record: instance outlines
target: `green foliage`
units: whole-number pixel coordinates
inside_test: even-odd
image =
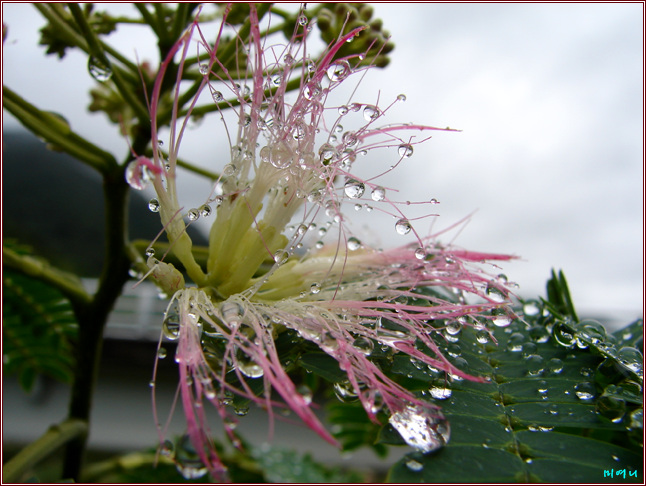
[[[76,47],[76,43],[66,30],[60,29],[60,26],[50,21],[41,29],[41,36],[39,44],[47,47],[46,52],[47,55],[55,54],[61,59],[64,57],[68,48]],[[83,11],[95,34],[99,34],[104,35],[113,32],[116,28],[117,21],[106,12],[94,12],[94,4],[87,3],[83,5]],[[72,25],[72,16],[64,5],[61,4],[54,7],[58,15]]]
[[[367,53],[363,63],[371,63],[379,67],[384,67],[388,65],[390,60],[387,54],[394,49],[394,43],[389,40],[389,32],[382,29],[383,24],[381,19],[372,19],[373,10],[370,5],[358,3],[339,3],[326,5],[317,12],[317,25],[321,32],[321,36],[324,41],[331,43],[341,36],[356,28],[368,27],[359,33],[352,43],[342,46],[335,57],[340,58],[355,54]]]
[[[31,390],[38,375],[43,374],[67,383],[71,382],[73,362],[72,345],[77,333],[77,326],[70,304],[57,289],[32,278],[4,268],[3,275],[3,359],[5,373],[17,374],[22,388],[27,391]]]
[[[635,353],[625,353],[625,344],[634,344],[630,340],[619,341],[592,321],[573,323],[567,317],[575,315],[562,272],[548,283],[548,301],[542,306],[526,302],[526,307],[532,313],[504,328],[496,328],[486,343],[483,334],[468,326],[461,330],[457,347],[449,343],[444,349],[455,361],[468,363],[462,370],[487,378],[488,382],[480,383],[448,377],[451,390],[450,399],[436,401],[451,424],[451,439],[446,447],[432,454],[411,453],[394,465],[388,479],[393,482],[612,482],[610,477],[604,478],[604,470],[620,470],[637,471],[638,477],[629,480],[642,482],[642,446],[639,442],[643,433],[641,395],[644,375],[636,372]],[[638,321],[616,335],[643,334],[643,323]],[[380,437],[383,442],[396,443],[396,432],[386,426]],[[398,373],[413,374],[417,368],[411,364],[396,369]],[[548,309],[558,309],[560,318],[556,318]],[[428,380],[432,388],[433,372],[428,372]],[[420,392],[426,397],[430,390]],[[625,355],[634,360],[621,359]]]
[[[309,454],[300,454],[290,449],[275,447],[264,446],[252,449],[252,455],[261,470],[266,482],[277,483],[299,483],[303,484],[322,483],[350,483],[363,482],[359,474],[351,472],[345,472],[340,469],[322,465],[314,461]]]

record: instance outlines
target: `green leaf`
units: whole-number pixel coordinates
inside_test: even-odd
[[[561,317],[569,317],[575,321],[579,320],[576,313],[565,277],[561,270],[557,276],[554,270],[552,270],[552,277],[547,283],[547,294],[548,298],[546,303],[549,305],[551,311]]]
[[[307,454],[303,455],[286,448],[264,446],[252,449],[252,455],[262,470],[267,482],[276,483],[299,483],[303,484],[320,483],[351,483],[362,482],[359,473],[345,472],[339,469],[317,463]]]
[[[3,359],[5,372],[18,374],[21,386],[27,391],[32,388],[37,375],[44,374],[63,382],[71,382],[73,360],[72,345],[77,333],[77,327],[70,303],[54,288],[39,281],[5,269],[3,277]]]
[[[335,400],[331,400],[326,407],[327,419],[333,426],[333,435],[342,445],[343,451],[352,451],[364,446],[370,446],[379,457],[385,457],[387,453],[386,443],[380,435],[380,427],[370,421],[361,404],[358,400],[352,403],[345,403]]]
[[[637,375],[624,373],[602,374],[606,381],[598,381],[599,369],[618,363],[607,355],[612,339],[590,321],[571,321],[575,313],[562,275],[553,277],[550,301],[534,317],[524,316],[505,328],[495,328],[489,342],[484,342],[482,333],[471,327],[464,327],[459,334],[459,341],[441,346],[445,355],[464,371],[487,380],[483,383],[443,376],[430,370],[420,369],[406,359],[395,359],[391,372],[415,378],[416,383],[426,381],[426,390],[418,388],[421,397],[430,397],[434,387],[446,382],[451,388],[450,398],[436,401],[451,425],[451,438],[447,445],[435,453],[411,452],[392,467],[388,480],[394,482],[426,482],[443,483],[466,482],[608,482],[610,477],[604,478],[604,470],[622,469],[641,472],[642,450],[628,439],[635,430],[641,433],[640,411],[630,400],[636,401],[636,390],[641,390]],[[571,340],[558,342],[553,333],[564,322],[571,331]],[[379,438],[384,443],[397,443],[394,430],[386,425]],[[630,333],[642,335],[641,328],[633,326]],[[556,317],[548,311],[556,306],[559,313]]]
[[[336,360],[325,353],[321,352],[308,352],[300,357],[299,360],[300,365],[307,370],[312,372],[326,380],[334,383],[339,382],[346,378],[345,373],[340,369]]]

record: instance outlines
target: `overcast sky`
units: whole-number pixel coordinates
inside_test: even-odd
[[[415,148],[415,154],[387,182],[404,189],[404,200],[440,200],[434,208],[440,215],[433,228],[445,227],[475,211],[471,220],[454,242],[468,249],[517,254],[521,260],[502,268],[509,279],[519,283],[521,296],[544,295],[544,285],[551,268],[564,269],[579,311],[633,318],[643,315],[643,68],[643,4],[553,4],[377,4],[374,8],[396,45],[389,68],[371,71],[361,85],[356,101],[392,100],[401,92],[408,97],[389,112],[386,122],[414,122],[462,129],[461,133],[438,133],[428,142]],[[39,107],[63,113],[77,131],[122,157],[127,146],[101,116],[85,113],[91,79],[86,72],[87,56],[73,52],[62,61],[43,55],[43,48],[37,46],[41,19],[33,7],[25,4],[3,4],[3,21],[10,29],[3,51],[3,82]],[[363,215],[353,228],[357,233],[371,234],[376,245],[389,246],[408,242],[396,234],[390,221],[362,229]],[[116,33],[107,40],[130,53],[135,45],[142,60],[153,55],[155,42]],[[9,115],[4,118],[4,130],[17,124]],[[199,157],[205,150],[199,146],[192,150]]]

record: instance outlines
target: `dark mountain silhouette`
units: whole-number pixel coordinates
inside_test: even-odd
[[[2,160],[2,210],[3,238],[16,240],[32,247],[35,253],[47,259],[60,268],[72,271],[84,277],[95,277],[100,274],[104,251],[104,214],[101,176],[97,172],[66,154],[49,150],[43,142],[31,134],[23,131],[5,131],[3,135]],[[131,239],[153,239],[161,229],[159,216],[149,211],[146,197],[141,192],[131,191],[129,205],[129,232]],[[205,236],[189,228],[189,233],[195,244],[206,245],[207,240]]]

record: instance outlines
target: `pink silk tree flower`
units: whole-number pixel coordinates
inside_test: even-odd
[[[226,479],[226,471],[212,443],[204,405],[209,401],[221,417],[232,443],[239,444],[234,431],[236,420],[230,403],[236,395],[259,405],[274,418],[274,408],[288,408],[327,442],[337,444],[312,410],[312,396],[293,382],[275,342],[287,331],[335,359],[347,378],[336,386],[338,392],[358,398],[370,419],[376,422],[382,413],[410,446],[426,453],[444,446],[450,437],[450,428],[436,404],[423,400],[388,377],[371,357],[376,348],[403,355],[457,378],[483,381],[455,367],[440,351],[435,341],[447,328],[465,325],[508,325],[512,317],[505,285],[482,270],[482,263],[510,260],[511,256],[467,251],[440,244],[435,235],[421,237],[389,190],[379,181],[413,154],[414,147],[439,128],[414,124],[381,124],[390,107],[406,99],[402,94],[385,108],[359,101],[330,105],[330,94],[374,66],[368,56],[379,55],[379,46],[370,45],[361,54],[339,55],[343,47],[359,38],[367,27],[346,27],[317,58],[310,58],[306,40],[314,22],[301,10],[288,42],[272,42],[271,15],[260,16],[255,5],[250,3],[248,21],[239,31],[227,23],[228,7],[214,41],[207,40],[197,18],[161,63],[149,102],[152,124],[152,140],[158,140],[162,113],[169,113],[168,154],[154,144],[152,158],[137,157],[128,169],[128,180],[137,190],[150,180],[158,194],[150,208],[159,213],[173,253],[183,266],[184,273],[151,255],[148,261],[153,279],[171,298],[163,324],[164,338],[177,342],[176,358],[180,375],[179,394],[187,422],[186,440],[194,452],[194,461],[188,465],[176,458],[180,471],[188,478],[210,473],[214,479]],[[202,94],[207,96],[222,114],[235,114],[235,124],[225,124],[231,143],[218,154],[226,162],[211,194],[206,195],[202,206],[185,211],[178,199],[176,180],[181,141]],[[392,214],[396,233],[415,235],[415,243],[390,250],[375,250],[352,234],[347,225],[347,208],[359,206]],[[212,218],[206,263],[197,261],[185,226],[200,218]],[[366,153],[382,149],[394,156],[393,168],[366,178],[354,173]],[[171,71],[176,79],[171,101],[161,98],[162,85]],[[187,101],[181,80],[190,72],[199,80]],[[197,60],[189,66],[189,54],[197,52]]]

